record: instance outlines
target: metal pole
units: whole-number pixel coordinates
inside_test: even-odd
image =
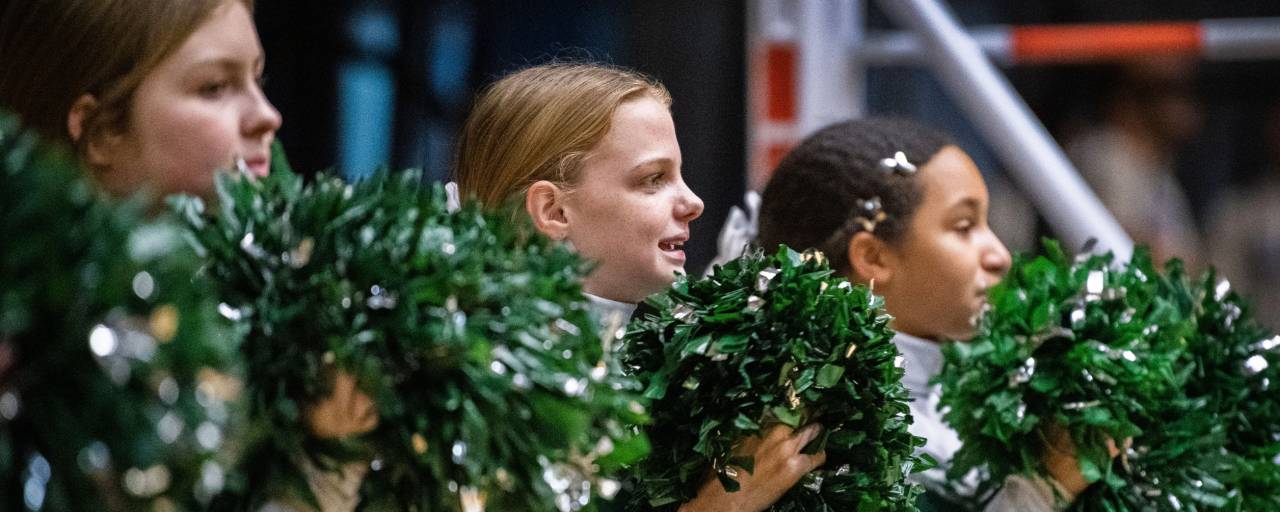
[[[885,31],[869,34],[855,47],[855,57],[870,66],[913,66],[922,64],[927,56],[920,37],[911,31]],[[1009,27],[1005,26],[980,26],[969,29],[970,35],[990,58],[1003,65],[1012,64],[1012,60]]]
[[[857,0],[837,0],[820,2],[798,2],[797,7],[799,18],[797,40],[800,46],[799,87],[799,137],[804,137],[829,124],[851,118],[861,117],[863,100],[866,93],[865,79],[855,61],[848,58],[851,44],[861,36],[858,21]]]
[[[1226,19],[1206,20],[1201,23],[1205,59],[1222,61],[1257,59],[1274,59],[1280,57],[1280,18],[1256,18],[1254,19]]]
[[[933,70],[1000,156],[1014,176],[1059,236],[1071,247],[1083,247],[1088,239],[1097,239],[1099,251],[1111,250],[1123,261],[1132,255],[1133,243],[1115,219],[1088,187],[1061,150],[1007,81],[984,55],[981,48],[963,29],[949,12],[936,0],[880,0],[881,7],[896,22],[921,35]]]
[[[1154,55],[1190,55],[1213,61],[1230,61],[1280,59],[1280,18],[1255,18],[1251,19],[1209,19],[1196,22],[1181,22],[1059,25],[989,25],[968,27],[967,31],[989,57],[1002,65],[1075,63],[1115,60]],[[924,45],[920,36],[910,31],[886,31],[868,35],[856,43],[855,57],[868,65],[917,65],[926,58]],[[1028,40],[1038,39],[1034,48],[1028,46]]]

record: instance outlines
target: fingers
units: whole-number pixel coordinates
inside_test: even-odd
[[[820,435],[823,428],[821,424],[814,423],[797,430],[781,424],[773,426],[763,433],[763,437],[755,436],[744,439],[734,451],[735,455],[750,456],[755,460],[757,471],[770,466],[784,475],[781,481],[786,483],[784,489],[789,487],[801,476],[823,465],[826,460],[825,452],[810,454],[801,453],[805,447]],[[764,474],[770,473],[765,469]]]
[[[806,474],[824,465],[827,457],[825,451],[821,451],[812,455],[798,454],[796,457],[800,459],[802,463],[800,475]]]
[[[792,438],[792,442],[802,447],[806,445],[820,435],[822,431],[822,425],[818,423],[812,423],[797,431]]]
[[[349,402],[355,387],[355,379],[351,374],[345,371],[339,370],[332,373],[334,377],[332,390],[329,396],[330,399],[339,404]]]
[[[821,424],[813,423],[801,429],[788,439],[786,449],[790,459],[788,464],[793,474],[797,478],[823,465],[826,460],[825,450],[814,454],[801,453],[805,447],[819,436],[822,432],[823,428]]]
[[[337,370],[334,374],[332,393],[328,396],[320,399],[309,406],[305,412],[306,423],[313,435],[323,438],[337,438],[366,433],[377,427],[379,420],[377,408],[372,398],[359,389],[356,379],[351,373]]]
[[[1126,452],[1132,446],[1133,438],[1126,438],[1123,442],[1121,446],[1118,446],[1112,438],[1108,437],[1107,436],[1106,441],[1108,452],[1111,458],[1114,458],[1124,452]]]
[[[333,403],[340,407],[344,414],[341,419],[344,424],[342,430],[351,434],[367,432],[375,428],[378,422],[377,409],[372,399],[359,388],[357,381],[353,375],[345,371],[340,371],[335,372],[334,390],[332,397]]]

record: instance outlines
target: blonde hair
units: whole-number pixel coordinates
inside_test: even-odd
[[[608,132],[614,111],[624,102],[642,97],[649,97],[669,107],[672,99],[665,87],[655,80],[637,72],[617,67],[591,63],[553,63],[523,69],[494,82],[478,98],[459,135],[454,178],[463,197],[475,198],[488,207],[497,208],[516,194],[523,194],[534,182],[546,180],[570,189],[577,181],[583,160]]]
[[[97,135],[127,131],[134,93],[149,73],[174,51],[221,6],[238,2],[253,12],[254,0],[79,0],[11,1],[0,12],[0,108],[9,109],[23,118],[25,124],[51,139],[74,143],[67,129],[68,113],[81,95],[92,94],[99,104],[86,118],[78,146],[83,150],[85,143]]]

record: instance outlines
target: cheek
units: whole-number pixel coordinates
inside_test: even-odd
[[[651,198],[656,196],[646,196],[631,192],[614,194],[591,195],[591,200],[580,205],[577,212],[578,221],[572,236],[575,245],[588,257],[617,261],[648,257],[647,250],[662,234],[666,226],[664,212]]]
[[[912,255],[907,271],[912,275],[907,278],[912,283],[913,293],[918,295],[918,300],[936,304],[937,308],[944,310],[960,310],[969,308],[978,274],[979,267],[972,246],[963,239],[955,234],[945,232],[935,234],[930,240],[934,243],[920,244],[908,249]]]
[[[618,224],[616,227],[618,236],[625,237],[625,243],[631,246],[643,244],[648,244],[663,233],[670,215],[670,211],[656,196],[644,195],[633,195],[613,204],[614,211],[613,216]]]
[[[206,167],[198,170],[211,171],[209,165],[221,166],[228,164],[235,153],[239,136],[234,119],[214,112],[196,110],[192,112],[184,112],[172,119],[169,128],[175,136],[169,147],[180,148],[191,157],[189,164],[193,167]]]
[[[157,171],[164,170],[170,179],[185,182],[208,180],[213,171],[230,165],[236,152],[239,136],[234,117],[213,108],[197,104],[178,103],[162,108],[157,108],[151,117],[142,121],[138,135],[152,169]]]

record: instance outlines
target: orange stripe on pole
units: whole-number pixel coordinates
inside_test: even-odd
[[[1173,23],[1167,24],[1060,25],[1056,26],[1036,26],[1016,27],[1011,30],[1012,58],[1019,63],[1040,62],[1080,62],[1164,54],[1198,54],[1202,47],[1202,29],[1198,23]]]
[[[798,90],[796,82],[798,71],[798,50],[795,44],[787,43],[772,43],[767,46],[765,55],[766,61],[766,117],[769,122],[794,122],[797,115],[796,97]]]

